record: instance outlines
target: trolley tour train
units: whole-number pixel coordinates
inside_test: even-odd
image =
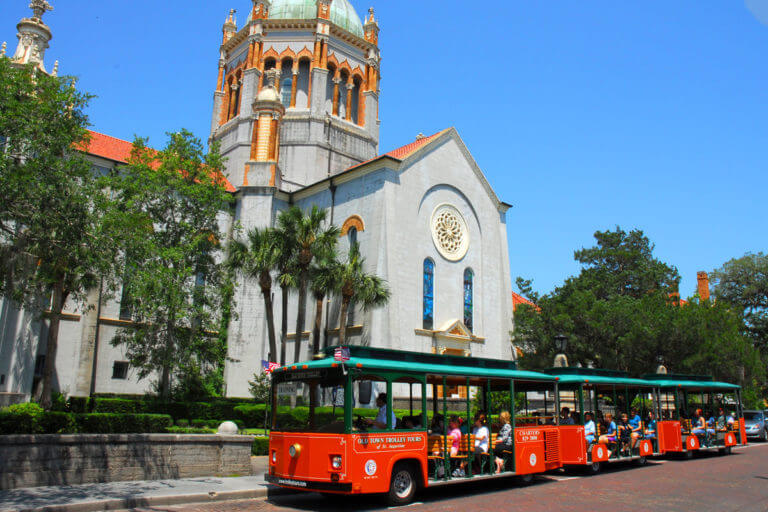
[[[278,486],[317,492],[342,494],[387,493],[390,504],[410,503],[418,489],[472,480],[516,476],[526,483],[535,475],[563,467],[580,468],[594,474],[605,464],[623,460],[642,465],[650,457],[672,454],[691,458],[696,452],[713,451],[728,455],[733,446],[747,444],[739,386],[693,375],[651,374],[635,379],[620,371],[567,367],[536,372],[518,370],[514,361],[430,354],[351,346],[342,358],[335,357],[336,347],[327,348],[323,358],[274,369],[272,373],[272,411],[292,398],[303,397],[308,406],[309,415],[272,414],[267,481]],[[356,407],[369,408],[374,400],[379,413],[375,419],[356,414]]]

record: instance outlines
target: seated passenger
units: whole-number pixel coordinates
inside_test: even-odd
[[[655,415],[653,411],[649,411],[648,413],[644,431],[643,433],[645,438],[652,439],[656,439],[656,422]]]
[[[412,429],[416,428],[412,416],[404,416],[401,423],[401,427],[399,428],[406,429]]]
[[[569,407],[564,407],[561,409],[560,418],[560,425],[574,425],[574,420],[570,415],[570,411]]]
[[[502,425],[499,431],[494,449],[496,469],[496,474],[501,473],[504,463],[504,451],[511,451],[512,445],[512,428],[510,423],[511,419],[509,412],[503,410],[498,417]]]
[[[444,418],[442,414],[435,414],[431,422],[429,430],[429,434],[438,434],[443,435],[445,432]]]
[[[450,416],[449,423],[448,442],[450,442],[450,456],[457,456],[459,451],[460,443],[462,435],[461,431],[459,429],[459,419],[456,415]]]
[[[628,415],[625,413],[621,413],[619,421],[617,427],[620,444],[620,452],[626,455],[630,454],[629,453],[631,438],[632,429],[628,421]]]
[[[631,408],[631,413],[632,417],[629,421],[629,425],[631,428],[631,449],[634,449],[638,440],[642,437],[643,433],[641,427],[641,420],[640,416],[635,408]]]
[[[387,411],[387,394],[383,392],[378,395],[376,400],[376,404],[379,409],[375,420],[365,419],[363,420],[371,427],[379,429],[387,429],[387,416],[391,416],[391,424],[394,429],[397,424],[397,419],[395,416],[394,411]]]
[[[718,416],[715,422],[715,427],[717,431],[726,431],[728,424],[728,418],[724,411],[723,407],[718,407]]]
[[[605,418],[604,422],[606,426],[606,433],[600,437],[598,442],[602,444],[616,443],[617,428],[616,424],[613,420],[613,416],[612,413],[606,413],[604,417]],[[609,458],[612,452],[608,449],[608,456]]]
[[[587,412],[585,415],[585,419],[584,430],[587,447],[595,441],[596,430],[596,426],[593,420],[593,416],[591,412]]]
[[[486,418],[485,414],[478,412],[475,416],[474,426],[472,433],[474,437],[474,453],[477,458],[483,454],[488,454],[489,448],[490,433],[488,428],[486,425]],[[453,476],[461,477],[466,476],[465,469],[467,462],[466,460],[461,462],[460,467],[453,472]]]

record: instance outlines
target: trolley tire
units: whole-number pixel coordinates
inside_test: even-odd
[[[685,450],[687,451],[683,452],[683,456],[685,460],[689,460],[693,458],[694,454],[695,453],[691,450]]]
[[[641,457],[635,460],[637,461],[635,461],[638,466],[644,466],[646,465],[648,461],[646,456],[639,456]]]
[[[718,450],[718,453],[721,455],[730,455],[732,450],[730,449],[733,447],[727,446],[729,447],[722,448]]]
[[[409,464],[397,463],[393,469],[387,498],[390,506],[395,506],[408,504],[412,502],[417,489],[417,480]]]
[[[534,481],[535,475],[531,473],[529,474],[521,475],[517,477],[517,479],[520,484],[520,485],[525,486],[529,485]]]
[[[602,469],[602,465],[601,462],[597,461],[598,462],[593,462],[587,465],[586,468],[587,474],[591,476],[592,475],[596,475],[600,473]]]

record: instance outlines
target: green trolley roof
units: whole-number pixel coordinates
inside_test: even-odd
[[[516,370],[516,362],[481,358],[448,356],[382,349],[376,349],[369,347],[350,347],[351,358],[343,363],[347,368],[395,372],[493,378],[503,378],[551,382],[556,382],[556,377],[539,372]],[[295,370],[321,369],[334,367],[341,364],[333,358],[334,346],[327,349],[324,358],[286,366],[277,370],[278,374]]]
[[[740,389],[739,385],[723,382],[715,381],[711,376],[676,374],[648,374],[643,376],[643,379],[651,382],[656,386],[662,388],[676,388],[678,387],[687,389],[708,390],[735,390]]]
[[[561,368],[552,368],[545,370],[545,373],[558,377],[560,385],[577,384],[621,385],[619,386],[644,387],[652,387],[656,384],[644,380],[628,377],[628,373],[621,371],[589,368],[571,367],[565,367]]]

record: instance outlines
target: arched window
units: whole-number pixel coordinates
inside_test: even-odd
[[[464,273],[463,284],[463,320],[466,327],[471,331],[473,330],[473,271],[467,268]]]
[[[432,330],[434,326],[434,270],[435,264],[429,257],[423,261],[423,329]]]
[[[350,227],[347,233],[349,241],[350,247],[351,247],[358,242],[357,238],[358,232],[356,227]]]

